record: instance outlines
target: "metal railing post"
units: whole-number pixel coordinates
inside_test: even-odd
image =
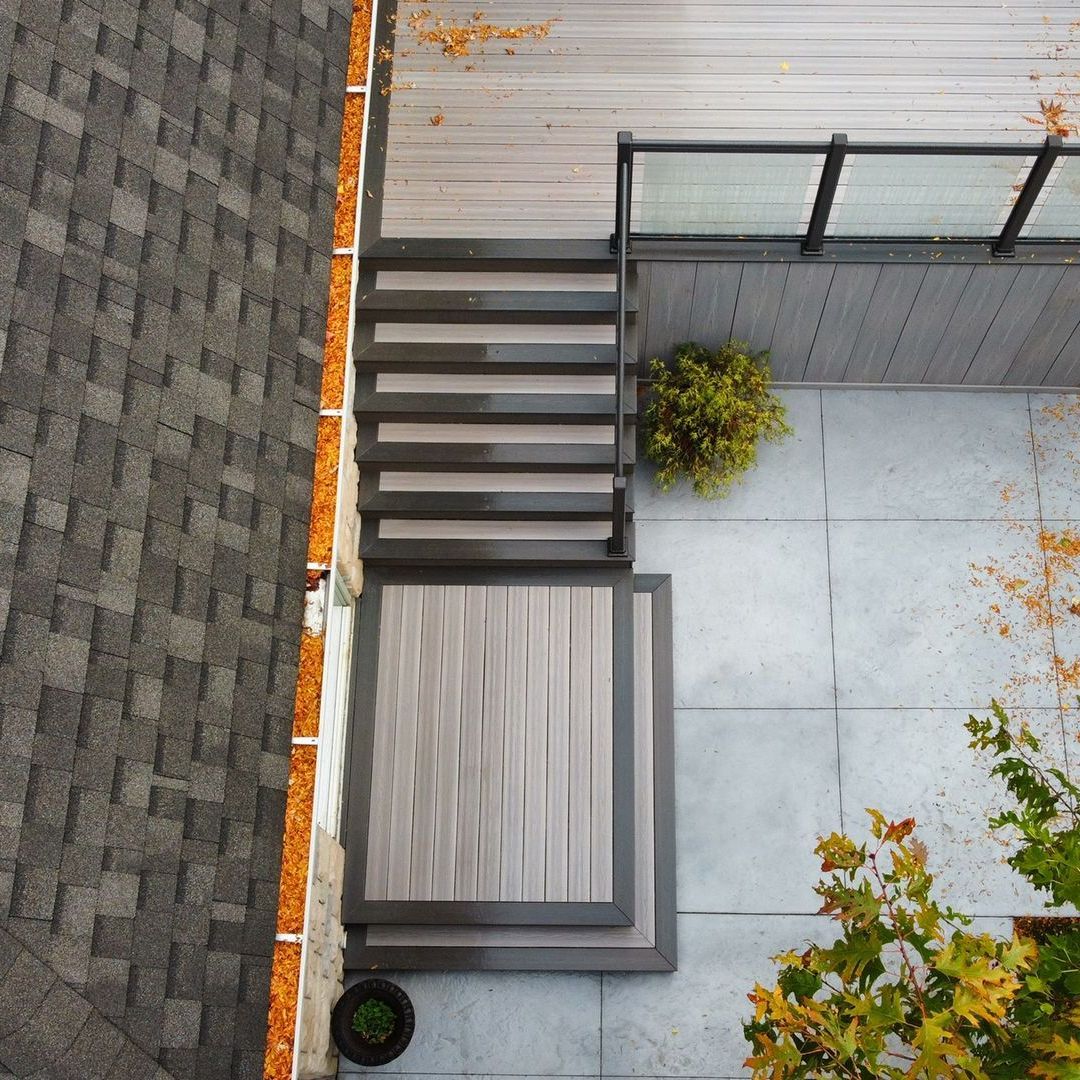
[[[847,135],[842,133],[834,133],[827,152],[806,236],[803,240],[801,250],[803,255],[823,255],[823,245],[825,233],[847,150]]]
[[[623,463],[625,432],[625,355],[627,255],[629,229],[633,144],[630,132],[620,132],[618,138],[618,162],[616,218],[613,248],[617,260],[615,350],[615,394],[612,532],[608,542],[608,554],[613,557],[625,557],[627,553],[626,534],[626,480]]]
[[[619,231],[620,224],[619,219],[622,195],[624,184],[628,190],[632,182],[633,137],[630,131],[619,131],[617,137],[617,179],[615,221],[615,230],[610,237],[610,250],[612,254],[616,254],[617,235]],[[628,229],[623,235],[624,242],[629,245]]]
[[[1059,155],[1063,145],[1062,137],[1058,135],[1048,135],[1013,206],[1004,226],[992,249],[994,255],[1000,257],[1014,257],[1016,241],[1053,166]]]

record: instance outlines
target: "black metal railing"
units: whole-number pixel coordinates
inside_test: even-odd
[[[635,240],[724,241],[799,241],[803,256],[823,255],[826,242],[885,243],[980,243],[989,245],[994,257],[1014,257],[1019,236],[1059,158],[1080,155],[1080,146],[1064,146],[1061,136],[1049,135],[1042,144],[851,143],[844,134],[834,134],[829,142],[723,142],[650,139],[635,140],[630,132],[618,133],[619,182],[625,174],[628,201],[633,202],[633,168],[635,154],[673,155],[824,156],[808,225],[803,233],[765,234],[631,231],[628,226],[622,233],[629,245]],[[908,157],[1035,157],[1023,180],[1006,186],[1002,210],[1008,209],[1007,219],[997,234],[941,236],[948,229],[928,230],[926,235],[845,235],[839,231],[826,237],[846,160],[855,157],[890,155]],[[1039,237],[1039,242],[1080,241],[1080,235],[1061,237]],[[618,221],[611,239],[612,253],[617,252]],[[896,184],[903,187],[903,177]]]
[[[613,245],[617,260],[616,284],[615,365],[615,398],[612,531],[608,544],[609,556],[620,557],[627,555],[627,482],[624,465],[626,424],[625,384],[626,380],[626,351],[627,261],[630,219],[630,196],[632,181],[632,139],[629,133],[620,133],[618,144],[616,218]]]
[[[626,378],[627,262],[634,241],[677,241],[797,243],[802,256],[823,256],[829,243],[879,245],[976,243],[988,247],[994,257],[1014,257],[1021,234],[1060,158],[1080,155],[1080,146],[1064,147],[1062,137],[1050,134],[1042,144],[851,143],[845,134],[834,134],[829,142],[724,142],[651,139],[635,140],[631,132],[618,133],[615,227],[611,237],[611,251],[617,258],[617,298],[615,340],[615,435],[613,473],[612,530],[608,545],[611,556],[627,555],[627,483],[624,464],[626,428],[625,382]],[[639,154],[805,156],[823,157],[806,230],[785,235],[633,231],[630,226],[634,189],[634,158]],[[1018,174],[1000,189],[999,216],[1008,213],[1001,228],[993,235],[955,236],[930,235],[846,235],[834,224],[833,235],[828,235],[846,162],[854,156],[1035,158],[1022,178]],[[1074,236],[1030,237],[1031,242],[1052,243],[1080,242],[1080,227]],[[1068,207],[1080,221],[1080,206]],[[1073,179],[1066,189],[1072,193],[1077,187]],[[903,177],[899,177],[894,186],[903,187]]]

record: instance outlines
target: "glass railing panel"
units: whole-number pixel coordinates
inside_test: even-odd
[[[764,153],[664,153],[642,152],[635,157],[634,176],[635,200],[633,229],[641,233],[707,236],[791,236],[806,231],[824,156],[811,154]]]
[[[998,235],[1033,163],[1035,156],[931,154],[856,154],[849,154],[842,171],[826,235],[842,239],[885,237],[889,238],[988,239]]]
[[[1080,156],[1068,156],[1061,159],[1049,176],[1020,236],[1033,239],[1080,239]]]

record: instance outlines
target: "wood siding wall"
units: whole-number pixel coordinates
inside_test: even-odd
[[[755,349],[771,349],[774,379],[782,383],[916,384],[950,386],[996,386],[1072,388],[1080,387],[1080,267],[1045,265],[892,264],[655,261],[639,263],[639,355],[643,363],[656,356],[669,358],[678,343],[691,340],[714,346],[732,337],[748,341]]]

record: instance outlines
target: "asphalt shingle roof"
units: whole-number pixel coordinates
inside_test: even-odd
[[[350,6],[343,0],[0,0],[0,73],[5,72],[0,123],[0,1069],[17,1076],[257,1078],[262,1065],[292,707],[304,586],[305,554]]]

